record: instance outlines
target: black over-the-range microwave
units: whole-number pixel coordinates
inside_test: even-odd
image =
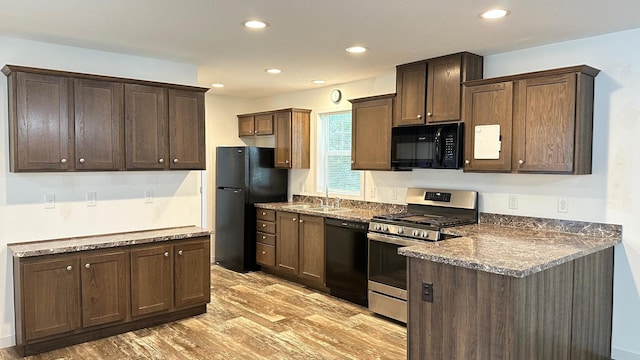
[[[407,170],[415,168],[459,169],[462,163],[463,141],[463,122],[445,124],[404,126],[392,128],[392,167],[397,170]]]

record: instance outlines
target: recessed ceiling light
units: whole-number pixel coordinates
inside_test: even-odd
[[[215,88],[220,88],[224,87],[224,84],[218,83],[214,83],[210,85]]]
[[[280,69],[274,68],[268,68],[270,69],[266,69],[265,71],[270,74],[278,74],[282,72]]]
[[[269,24],[263,21],[257,20],[248,20],[243,23],[244,26],[251,29],[263,29],[269,26]]]
[[[323,80],[319,80],[320,79],[316,80],[312,80],[311,82],[315,84],[323,84],[327,81]]]
[[[352,46],[345,49],[345,50],[350,53],[363,53],[367,51],[367,48],[366,48],[362,46]]]
[[[504,17],[509,13],[507,10],[501,9],[493,9],[485,12],[480,15],[483,19],[498,19]]]

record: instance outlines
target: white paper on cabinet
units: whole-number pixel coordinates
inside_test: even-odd
[[[499,159],[500,157],[501,146],[500,135],[500,125],[481,125],[475,126],[474,147],[474,159]]]

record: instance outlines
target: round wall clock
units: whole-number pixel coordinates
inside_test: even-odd
[[[338,89],[332,89],[330,95],[331,100],[333,103],[337,103],[341,101],[342,95],[341,91]]]

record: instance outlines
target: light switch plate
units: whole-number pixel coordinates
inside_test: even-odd
[[[153,190],[145,190],[144,195],[145,199],[145,203],[153,203],[154,199],[153,198]]]

